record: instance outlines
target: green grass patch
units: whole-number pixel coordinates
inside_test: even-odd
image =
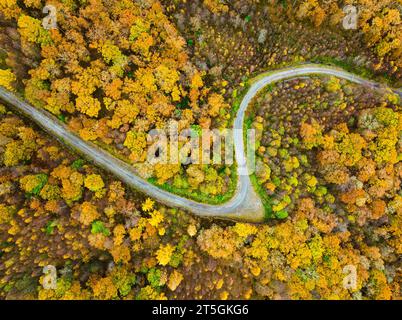
[[[71,168],[72,168],[76,170],[81,169],[85,163],[86,162],[82,159],[78,159],[76,160],[71,164]]]
[[[98,221],[93,222],[91,228],[91,233],[93,234],[97,234],[101,233],[106,236],[108,236],[111,234],[109,229],[104,226],[103,222],[102,222],[98,220]]]
[[[270,220],[274,218],[275,218],[275,214],[273,213],[272,206],[272,201],[270,196],[266,193],[264,189],[258,181],[258,179],[255,173],[254,173],[250,175],[250,180],[252,185],[259,196],[262,202],[265,212],[265,220]],[[247,130],[251,128],[253,122],[253,118],[256,116],[251,114],[247,116],[244,122],[243,126],[244,130],[243,131],[244,137],[246,134]],[[243,140],[246,141],[246,139]]]
[[[53,220],[48,222],[45,229],[45,233],[48,235],[52,235],[55,227],[57,227],[57,221],[55,220]]]
[[[192,191],[188,189],[178,188],[168,183],[161,184],[157,182],[157,178],[153,177],[147,179],[148,182],[166,191],[177,195],[186,198],[202,203],[217,205],[224,203],[230,200],[233,196],[235,192],[237,183],[237,172],[236,168],[232,168],[231,171],[230,182],[228,190],[225,194],[216,195],[212,195],[203,193],[197,190]]]
[[[260,197],[261,200],[265,211],[265,220],[270,220],[276,217],[272,209],[272,201],[270,196],[268,196],[264,189],[259,183],[256,175],[252,174],[251,176],[250,174],[250,180],[255,190]]]

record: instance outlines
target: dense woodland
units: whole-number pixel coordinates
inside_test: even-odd
[[[184,211],[166,207],[130,189],[115,178],[66,148],[33,124],[13,113],[7,106],[0,104],[0,298],[5,299],[274,299],[401,299],[402,173],[402,114],[400,97],[385,88],[368,88],[335,78],[314,76],[275,83],[261,91],[248,111],[245,126],[257,131],[257,170],[253,181],[271,219],[260,225],[198,218]],[[144,160],[150,143],[145,136],[154,128],[167,130],[172,120],[177,121],[180,129],[230,128],[238,105],[252,78],[264,71],[305,62],[331,64],[396,87],[402,87],[402,1],[375,0],[325,1],[190,0],[135,0],[48,1],[57,8],[57,29],[46,30],[42,25],[44,0],[0,0],[0,85],[22,96],[34,106],[49,111],[74,132],[132,165],[140,176],[161,187],[197,200],[220,203],[229,197],[235,185],[234,166],[181,164],[151,165]],[[359,7],[358,30],[342,30],[343,8],[347,3]],[[357,286],[352,289],[343,287],[344,268],[351,265],[357,268]],[[57,268],[57,289],[45,289],[49,277],[42,269],[49,264]]]

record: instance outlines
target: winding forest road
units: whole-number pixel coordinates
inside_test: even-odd
[[[331,75],[373,88],[383,86],[379,83],[362,78],[353,74],[334,67],[311,64],[306,64],[265,73],[259,76],[251,85],[242,101],[234,121],[234,129],[242,129],[234,131],[235,158],[238,166],[238,182],[234,196],[228,201],[222,204],[215,205],[200,203],[168,192],[157,187],[136,175],[132,167],[128,164],[114,157],[94,144],[83,140],[77,135],[69,130],[66,125],[61,122],[55,117],[46,111],[38,109],[28,104],[14,94],[0,87],[0,99],[14,110],[32,120],[42,127],[46,132],[84,156],[95,164],[110,172],[127,184],[137,190],[169,206],[181,208],[200,216],[230,219],[252,222],[264,222],[265,212],[264,207],[251,182],[246,165],[246,157],[244,145],[243,126],[246,110],[253,98],[262,88],[272,83],[291,78],[316,74],[321,75]],[[402,90],[391,89],[395,92],[402,96]]]

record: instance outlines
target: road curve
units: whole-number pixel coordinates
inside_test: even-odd
[[[248,172],[242,131],[246,109],[255,95],[265,86],[272,83],[291,78],[315,74],[322,75],[331,75],[373,88],[381,84],[360,77],[340,69],[328,66],[309,64],[304,64],[270,72],[260,75],[257,80],[252,83],[242,101],[234,121],[234,129],[242,129],[234,131],[235,158],[238,165],[238,183],[233,197],[223,204],[215,205],[201,203],[170,193],[155,186],[135,174],[133,168],[128,164],[114,157],[94,144],[83,140],[77,135],[69,130],[66,125],[62,123],[47,111],[33,107],[14,94],[0,87],[0,99],[16,111],[34,121],[48,133],[84,156],[95,164],[110,172],[131,187],[169,206],[183,209],[203,217],[211,217],[251,222],[263,222],[265,214],[263,205],[252,185]],[[392,90],[402,96],[401,90]]]

